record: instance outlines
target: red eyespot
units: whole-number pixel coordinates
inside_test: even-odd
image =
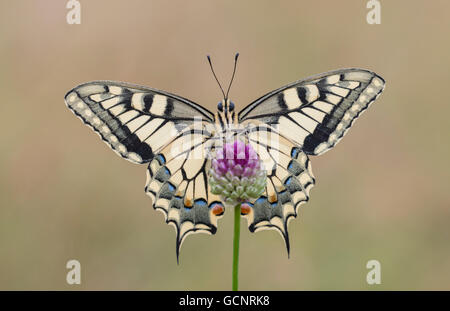
[[[241,205],[241,213],[242,215],[246,215],[250,213],[251,212],[251,208],[248,204],[244,203],[242,204]]]
[[[223,215],[224,210],[223,206],[219,204],[216,204],[212,209],[212,213],[217,216],[221,215],[222,213]]]

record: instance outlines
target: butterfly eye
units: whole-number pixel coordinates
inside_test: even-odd
[[[219,102],[217,106],[218,110],[222,112],[223,110],[223,106],[222,102]]]
[[[232,111],[233,111],[235,107],[234,103],[230,101],[229,110]]]

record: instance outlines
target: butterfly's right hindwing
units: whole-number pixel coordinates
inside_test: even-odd
[[[195,120],[213,122],[213,114],[204,108],[184,98],[161,91],[140,86],[117,82],[103,81],[96,81],[81,85],[68,92],[65,97],[66,104],[84,123],[88,125],[117,153],[124,158],[135,163],[145,163],[151,161],[156,153],[167,144],[186,127],[192,124]]]
[[[289,254],[290,247],[288,229],[288,224],[290,219],[297,217],[300,206],[308,201],[311,190],[315,183],[315,179],[311,167],[310,162],[306,154],[299,148],[275,129],[265,124],[258,124],[260,125],[248,127],[246,135],[248,141],[253,147],[263,161],[264,167],[267,173],[267,182],[265,191],[261,197],[254,201],[248,203],[251,207],[250,212],[243,217],[247,218],[249,229],[252,232],[268,229],[274,229],[278,231],[284,239],[287,250]]]

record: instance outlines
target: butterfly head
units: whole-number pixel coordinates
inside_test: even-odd
[[[235,106],[235,105],[231,100],[227,99],[224,99],[218,103],[217,108],[219,112],[223,112],[226,113],[230,112],[230,113],[234,112]]]
[[[231,124],[235,123],[236,119],[236,115],[234,111],[235,107],[234,103],[230,100],[228,99],[224,99],[217,104],[217,109],[218,111],[216,115],[216,118],[219,122],[222,127],[226,124],[228,125]]]

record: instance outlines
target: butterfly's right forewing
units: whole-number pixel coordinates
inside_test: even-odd
[[[279,131],[299,146],[305,154],[319,155],[334,147],[341,139],[359,116],[383,91],[385,83],[381,77],[370,71],[362,69],[341,69],[319,75],[292,83],[265,95],[242,110],[239,114],[239,121],[259,121],[276,126]]]

